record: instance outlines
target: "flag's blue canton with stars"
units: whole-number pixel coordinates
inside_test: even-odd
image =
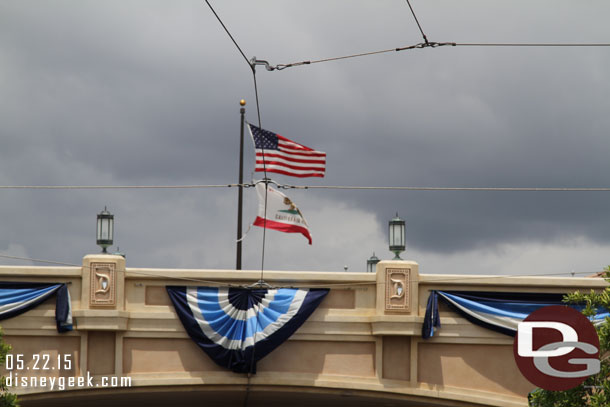
[[[257,149],[274,150],[278,150],[278,139],[277,135],[269,131],[259,128],[255,126],[251,126],[252,136],[254,140],[256,150]]]
[[[255,172],[273,172],[296,177],[324,177],[325,173],[326,157],[326,153],[314,150],[308,147],[288,139],[278,134],[260,128],[251,124],[247,124],[254,143],[256,152],[256,159]]]

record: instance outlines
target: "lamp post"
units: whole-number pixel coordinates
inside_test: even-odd
[[[377,263],[381,260],[377,257],[376,257],[374,251],[373,254],[367,261],[367,272],[372,273],[376,272],[376,267]]]
[[[401,252],[405,251],[405,221],[399,217],[397,212],[396,216],[389,221],[389,250],[395,254],[394,260],[402,260],[399,255]]]
[[[102,249],[102,253],[107,253],[107,247],[112,246],[113,242],[113,230],[114,216],[109,212],[108,212],[106,206],[103,211],[97,215],[97,226],[96,231],[97,239],[97,243]]]

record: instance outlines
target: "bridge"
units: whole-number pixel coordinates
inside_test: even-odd
[[[82,267],[0,267],[1,281],[68,283],[75,330],[57,334],[55,319],[55,301],[51,298],[38,307],[2,322],[6,342],[12,345],[13,371],[4,373],[18,383],[17,376],[28,378],[27,385],[12,387],[11,391],[18,394],[23,407],[168,405],[329,406],[527,406],[527,395],[534,387],[520,373],[513,359],[512,338],[475,325],[441,304],[440,313],[442,327],[430,340],[421,337],[427,299],[431,290],[556,293],[605,288],[606,283],[600,278],[561,278],[420,274],[418,263],[411,261],[381,261],[375,273],[266,271],[265,281],[277,287],[326,287],[331,289],[319,307],[290,338],[258,363],[257,374],[237,374],[216,365],[188,336],[176,313],[165,289],[166,285],[250,284],[260,279],[257,271],[126,268],[124,257],[100,254],[84,256]],[[23,366],[16,370],[17,355],[21,355]],[[53,369],[40,369],[45,359]],[[78,377],[83,377],[82,386],[78,386]]]

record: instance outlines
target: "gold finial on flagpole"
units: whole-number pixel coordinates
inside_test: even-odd
[[[241,99],[240,102],[240,106],[244,106],[246,105],[246,101],[243,99]]]

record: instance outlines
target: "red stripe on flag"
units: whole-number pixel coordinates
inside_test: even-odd
[[[324,172],[325,169],[324,166],[308,165],[292,165],[279,161],[265,160],[264,162],[261,160],[257,160],[256,163],[258,165],[263,165],[263,162],[267,166],[273,166],[284,167],[288,169],[301,170],[305,171],[308,170]]]
[[[293,141],[278,134],[267,130],[260,129],[254,125],[248,124],[250,133],[254,142],[256,155],[255,164],[255,171],[258,172],[268,171],[280,174],[302,178],[307,177],[324,177],[326,164],[326,152],[318,151]],[[273,145],[273,148],[262,148],[266,145]],[[256,136],[252,132],[256,131]]]
[[[302,148],[304,150],[310,151],[314,151],[314,150],[310,148],[295,142],[282,136],[278,134],[275,135],[279,138],[278,139],[287,144],[289,144],[293,145],[298,148]]]
[[[265,151],[269,151],[273,152],[278,151],[283,153],[286,154],[297,156],[308,157],[326,157],[326,153],[318,152],[303,151],[290,149],[281,147],[277,150],[273,149],[267,150]]]
[[[315,159],[326,160],[326,154],[324,153],[317,154],[303,153],[292,153],[285,150],[265,149],[264,152],[265,156],[275,154],[279,156],[283,156],[287,159]],[[256,149],[256,154],[263,155],[263,150],[261,149]]]
[[[316,160],[318,159],[311,160],[297,159],[286,157],[285,155],[274,153],[265,153],[264,156],[266,162],[269,162],[268,158],[278,158],[283,159],[287,161],[296,163],[315,164],[324,164],[327,162],[324,160]],[[263,154],[257,152],[256,155],[257,159],[258,159],[262,160],[263,156]]]
[[[288,224],[267,219],[266,223],[264,218],[258,216],[252,225],[275,230],[282,232],[289,233],[300,233],[305,236],[308,240],[310,245],[312,244],[312,238],[307,228],[301,226]]]
[[[316,172],[301,174],[296,173],[272,168],[268,168],[267,167],[266,172],[272,172],[285,175],[301,178],[310,177],[324,177],[324,173],[320,171]],[[255,168],[255,172],[263,172],[264,170],[262,166]]]

